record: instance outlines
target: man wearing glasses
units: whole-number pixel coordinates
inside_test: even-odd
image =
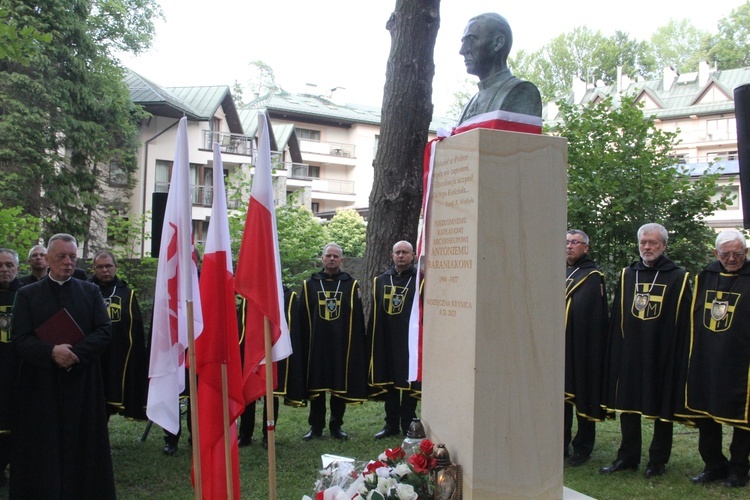
[[[573,453],[567,463],[572,466],[578,466],[588,461],[595,443],[595,422],[604,420],[605,412],[601,405],[603,370],[608,324],[608,308],[605,289],[604,277],[588,254],[590,249],[588,236],[582,230],[572,229],[566,234],[566,299],[565,366],[564,455],[568,456],[572,436],[573,408],[575,407],[578,426],[576,436],[572,439]]]
[[[747,249],[746,239],[738,230],[721,231],[716,240],[714,253],[717,259],[697,275],[686,391],[687,415],[697,422],[699,430],[699,452],[705,464],[704,472],[691,479],[694,484],[703,484],[723,480],[726,487],[742,487],[748,483],[750,447],[750,419],[748,406],[750,390],[750,302],[750,265],[746,259]],[[729,461],[722,452],[722,424],[731,425],[733,429]]]
[[[96,253],[93,260],[94,276],[88,280],[98,286],[102,294],[112,325],[111,342],[101,357],[102,374],[108,411],[109,415],[118,413],[130,419],[147,420],[145,411],[148,388],[148,359],[146,351],[144,324],[138,301],[132,288],[117,275],[118,267],[115,256],[109,251],[103,250]]]

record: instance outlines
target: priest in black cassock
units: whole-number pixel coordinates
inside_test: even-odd
[[[747,246],[745,237],[737,230],[725,230],[717,236],[714,252],[717,260],[707,266],[696,279],[692,321],[690,349],[686,389],[686,416],[697,423],[699,430],[699,452],[705,464],[704,472],[691,479],[696,485],[723,480],[726,487],[742,487],[748,483],[750,447],[750,263],[746,260]],[[732,426],[733,430],[729,461],[722,452],[722,425]]]
[[[611,465],[600,469],[600,473],[613,473],[623,470],[638,468],[641,457],[641,416],[654,421],[654,429],[645,476],[649,478],[664,474],[672,446],[672,430],[681,368],[680,355],[689,335],[690,308],[692,296],[686,271],[665,256],[668,238],[667,230],[658,223],[644,224],[638,231],[639,260],[623,270],[617,287],[610,320],[609,344],[605,366],[605,404],[607,410],[619,412],[622,438],[616,459]]]
[[[110,344],[101,357],[101,362],[105,394],[109,413],[122,415],[130,419],[147,420],[146,407],[148,388],[148,361],[146,349],[143,318],[134,290],[117,275],[118,267],[115,256],[109,251],[103,250],[96,253],[93,260],[94,277],[88,279],[100,288],[112,324],[112,332]]]
[[[10,485],[10,499],[50,498],[61,499],[112,499],[116,497],[107,426],[107,414],[99,358],[110,342],[110,320],[99,289],[93,284],[72,278],[77,254],[76,239],[69,234],[57,234],[48,241],[49,275],[38,282],[23,287],[17,292],[13,315],[13,344],[20,364],[17,388],[17,414],[13,429],[12,471]],[[54,320],[54,325],[46,322],[64,307],[82,331],[83,337],[77,341],[51,343],[39,337],[38,331],[43,329],[58,337],[64,333],[59,327],[65,320]]]
[[[417,268],[413,265],[414,253],[412,245],[406,241],[399,241],[393,247],[392,255],[393,266],[374,279],[372,308],[368,327],[370,347],[370,359],[368,373],[371,397],[384,400],[385,426],[375,434],[376,440],[401,434],[405,435],[412,421],[416,416],[416,411],[421,392],[421,382],[408,382],[409,352],[408,348],[410,315],[414,298],[419,296],[420,286],[417,282]]]
[[[590,249],[588,234],[574,228],[566,233],[566,268],[565,395],[564,418],[564,454],[568,457],[569,447],[572,441],[573,452],[567,463],[572,466],[582,465],[589,459],[595,444],[595,422],[603,421],[606,415],[601,403],[603,371],[608,328],[608,309],[604,277],[588,254]],[[577,434],[572,438],[572,429],[574,408],[577,419]]]
[[[321,437],[325,426],[326,406],[326,394],[330,392],[330,416],[328,424],[331,437],[341,440],[348,439],[348,434],[342,430],[343,419],[347,403],[363,403],[367,396],[365,327],[358,282],[340,268],[343,262],[343,250],[335,242],[324,246],[322,259],[323,269],[304,282],[300,307],[300,327],[303,357],[306,371],[306,391],[310,406],[309,420],[310,430],[302,439],[307,440]]]

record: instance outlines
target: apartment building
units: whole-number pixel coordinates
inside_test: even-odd
[[[340,103],[326,96],[278,92],[255,101],[243,109],[236,109],[229,86],[163,87],[130,70],[125,78],[132,100],[153,115],[142,123],[137,186],[131,201],[130,215],[137,216],[150,212],[157,221],[168,191],[175,146],[177,122],[183,115],[188,118],[189,151],[193,230],[196,241],[202,242],[206,233],[213,199],[212,179],[213,165],[212,143],[217,141],[221,146],[223,167],[228,180],[229,208],[240,208],[240,200],[249,197],[245,182],[251,174],[259,109],[267,110],[271,124],[271,148],[277,204],[286,203],[287,199],[310,208],[314,213],[329,217],[339,208],[356,209],[366,214],[373,178],[373,164],[379,141],[380,110],[372,107]],[[451,127],[451,120],[433,120],[430,129],[432,138],[438,127]],[[152,240],[146,238],[141,249],[141,255],[152,252]]]
[[[644,113],[655,118],[656,126],[663,130],[677,133],[677,141],[673,153],[676,163],[684,165],[695,178],[709,171],[721,170],[720,185],[729,185],[732,192],[736,196],[731,205],[707,219],[707,223],[718,231],[742,226],[742,207],[740,195],[737,137],[734,103],[734,88],[750,83],[750,67],[720,71],[712,69],[706,61],[700,63],[697,72],[679,74],[671,68],[664,68],[661,80],[632,79],[625,75],[621,75],[615,85],[587,85],[579,80],[574,82],[571,102],[582,105],[594,104],[605,98],[619,93],[637,96],[635,101],[644,103]],[[558,110],[554,103],[545,105],[545,122],[554,123],[559,117]]]
[[[266,109],[271,121],[271,145],[277,203],[293,202],[306,206],[321,217],[330,217],[338,207],[355,209],[366,215],[373,181],[373,161],[378,148],[381,116],[378,108],[342,103],[332,95],[294,94],[279,92],[257,99],[242,109],[237,109],[228,86],[192,87],[162,87],[135,73],[128,72],[126,79],[133,101],[143,106],[152,116],[142,124],[137,186],[130,204],[130,214],[136,216],[149,212],[157,214],[168,190],[179,117],[188,116],[193,229],[197,241],[202,241],[207,229],[213,197],[211,182],[213,165],[211,145],[215,141],[221,145],[224,169],[227,176],[230,207],[239,208],[249,193],[242,191],[243,182],[250,177],[253,160],[253,140],[256,134],[258,110]],[[570,99],[575,103],[587,105],[619,92],[634,94],[643,102],[645,113],[655,116],[657,127],[679,133],[674,151],[675,161],[686,166],[694,177],[721,167],[720,185],[729,185],[737,196],[731,206],[709,218],[708,223],[717,230],[742,226],[736,127],[733,96],[734,87],[750,83],[750,68],[716,71],[703,62],[695,73],[680,74],[665,68],[662,79],[647,81],[622,75],[615,85],[586,85],[578,80]],[[430,124],[430,138],[440,128],[450,129],[453,120],[437,118]],[[553,102],[545,106],[543,119],[550,124],[560,117]],[[151,252],[151,240],[142,243],[141,255]]]

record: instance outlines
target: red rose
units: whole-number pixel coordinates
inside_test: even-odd
[[[395,462],[401,460],[405,457],[405,453],[401,446],[393,449],[390,448],[385,450],[385,454],[388,460]]]
[[[381,461],[376,461],[369,463],[366,468],[370,472],[374,472],[379,468],[383,467],[387,467],[387,464],[386,464]]]
[[[426,456],[420,453],[415,453],[409,457],[408,462],[413,468],[414,472],[418,473],[425,474],[429,472],[429,464],[428,460]]]
[[[421,453],[427,456],[428,456],[432,455],[434,448],[434,444],[428,439],[423,439],[420,444],[420,449]]]
[[[324,492],[317,492],[315,496],[315,500],[324,500]]]

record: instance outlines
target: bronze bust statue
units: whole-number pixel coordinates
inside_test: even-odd
[[[534,84],[513,76],[507,65],[507,60],[512,44],[512,32],[506,18],[494,13],[485,13],[470,19],[463,33],[459,54],[463,56],[467,72],[479,77],[479,90],[464,107],[458,120],[458,125],[474,116],[491,111],[500,110],[542,117],[542,105],[540,93]]]

